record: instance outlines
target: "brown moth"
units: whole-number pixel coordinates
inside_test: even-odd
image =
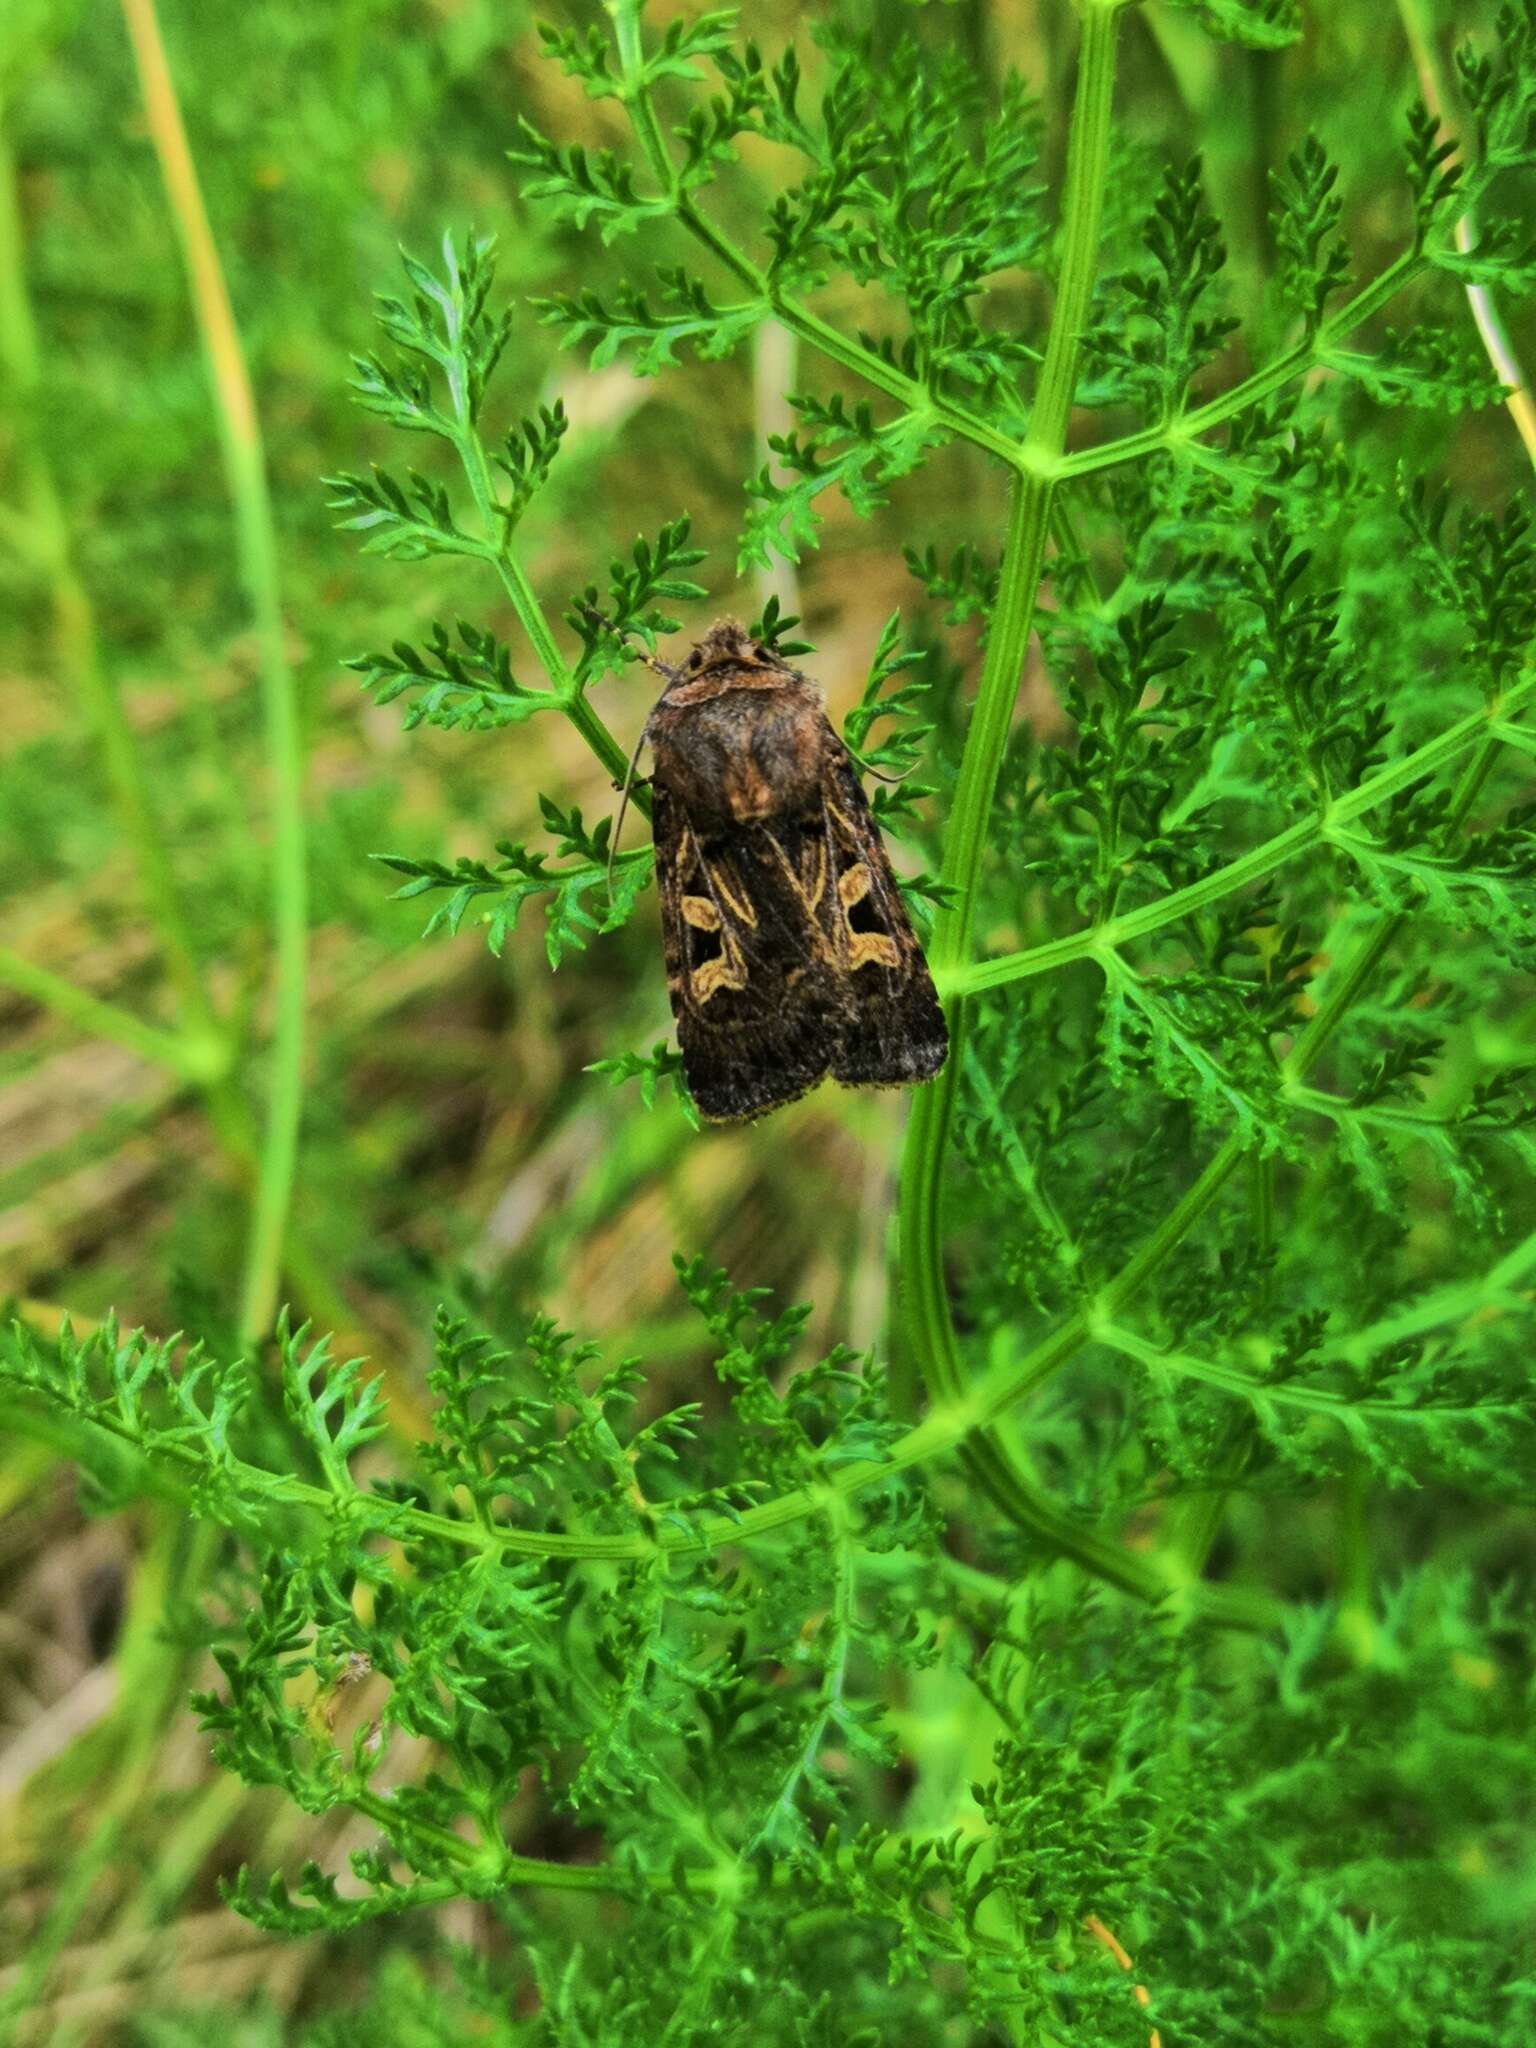
[[[941,1069],[949,1046],[944,1017],[851,756],[829,722],[817,686],[732,620],[718,622],[669,678],[643,733],[653,752],[653,830],[669,992],[689,1090],[706,1120],[725,1122],[754,1118],[794,1100],[828,1076],[850,1085],[904,1085],[928,1080]]]

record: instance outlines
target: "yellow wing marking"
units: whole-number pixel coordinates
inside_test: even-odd
[[[684,923],[697,932],[718,935],[719,952],[689,968],[688,981],[695,1001],[701,1006],[722,989],[741,991],[747,987],[749,978],[742,952],[731,927],[731,918],[745,926],[756,927],[758,920],[754,906],[737,888],[733,888],[721,868],[706,861],[699,853],[700,876],[709,895],[691,894],[680,897],[680,908]]]
[[[747,897],[732,887],[719,869],[711,869],[708,874],[714,897],[722,902],[737,921],[755,929],[759,921],[755,908]]]
[[[726,952],[690,972],[690,983],[695,999],[702,1005],[721,989],[742,990],[747,986],[747,976],[741,961]]]
[[[808,908],[813,914],[821,903],[826,888],[827,866],[827,850],[824,841],[819,840],[811,843],[807,850],[809,857],[807,874],[797,879],[797,884]]]
[[[902,963],[896,941],[884,932],[854,930],[850,914],[855,906],[869,896],[872,888],[872,878],[867,864],[861,861],[848,868],[839,879],[838,892],[849,942],[849,968],[853,971],[863,965],[873,963],[895,969]]]

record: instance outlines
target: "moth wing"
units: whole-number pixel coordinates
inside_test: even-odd
[[[849,1084],[905,1085],[928,1080],[942,1068],[948,1051],[948,1031],[928,967],[910,920],[877,825],[846,747],[828,724],[824,741],[823,826],[828,872],[833,881],[819,904],[822,925],[844,989],[840,1042],[831,1070],[836,1079]]]
[[[795,1100],[826,1076],[839,1049],[839,978],[829,957],[823,933],[800,884],[802,839],[820,837],[819,818],[733,826],[728,834],[711,831],[659,782],[653,786],[653,829],[668,986],[688,1087],[704,1118],[718,1122],[746,1120]]]

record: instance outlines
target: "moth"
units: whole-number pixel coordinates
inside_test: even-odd
[[[652,750],[652,819],[668,988],[688,1087],[703,1117],[716,1123],[752,1119],[795,1100],[829,1076],[847,1085],[905,1085],[927,1081],[941,1069],[949,1047],[945,1020],[852,758],[829,722],[818,686],[732,620],[715,624],[678,667],[654,664],[668,681],[641,734]]]

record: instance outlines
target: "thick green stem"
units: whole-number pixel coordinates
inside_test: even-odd
[[[429,1845],[440,1860],[503,1885],[538,1884],[552,1889],[624,1891],[631,1887],[625,1872],[613,1866],[561,1863],[500,1851],[493,1852],[462,1837],[450,1829],[412,1815],[402,1815],[391,1798],[355,1784],[347,1789],[344,1804],[374,1821],[388,1839],[399,1837]],[[444,1896],[457,1895],[451,1887]]]
[[[1064,447],[1080,347],[1095,270],[1110,131],[1119,9],[1090,3],[1084,13],[1078,85],[1068,152],[1062,269],[1027,444],[1036,466],[1016,473],[998,595],[946,835],[943,880],[954,893],[937,924],[930,956],[940,976],[964,963],[970,948],[987,827],[1029,642],[1050,520],[1050,467]],[[957,1400],[966,1380],[950,1315],[942,1258],[942,1179],[969,1022],[963,997],[951,1003],[951,1055],[941,1075],[917,1097],[909,1125],[902,1177],[899,1241],[907,1361],[923,1371],[931,1398]],[[1020,1520],[1034,1521],[1036,1507],[1003,1447],[989,1440],[967,1452],[974,1471]]]
[[[1338,1532],[1336,1581],[1338,1605],[1334,1631],[1360,1665],[1369,1665],[1374,1658],[1377,1629],[1373,1609],[1373,1549],[1369,1521],[1370,1485],[1368,1469],[1358,1457],[1347,1464],[1339,1482],[1337,1501]]]

